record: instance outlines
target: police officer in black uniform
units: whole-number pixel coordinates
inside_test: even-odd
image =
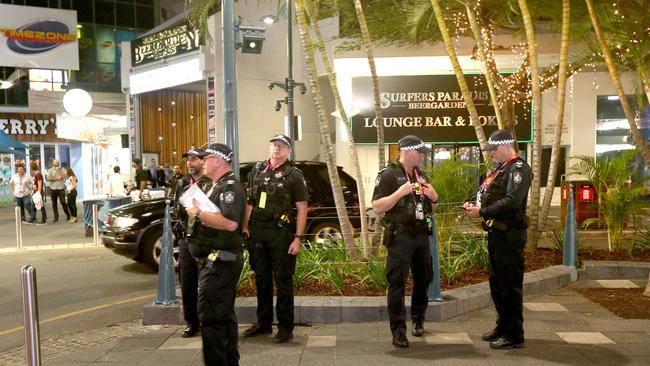
[[[295,271],[296,255],[299,251],[306,223],[307,213],[307,187],[302,173],[288,158],[291,152],[292,142],[290,138],[279,133],[271,139],[269,159],[258,163],[249,174],[248,199],[246,210],[247,223],[244,227],[244,234],[250,232],[248,247],[252,267],[256,275],[257,304],[257,322],[242,333],[246,337],[272,333],[273,309],[273,281],[277,289],[277,298],[276,311],[278,322],[278,330],[273,339],[273,343],[285,343],[293,337],[294,319],[294,299],[292,278]]]
[[[404,348],[410,346],[406,334],[405,286],[410,267],[413,279],[413,285],[411,307],[411,318],[413,322],[412,336],[422,337],[424,333],[423,322],[428,303],[427,289],[433,278],[432,259],[429,247],[429,237],[431,230],[433,207],[438,202],[438,194],[428,181],[424,172],[417,167],[431,150],[417,136],[409,135],[399,140],[400,152],[399,161],[390,163],[387,168],[380,171],[376,180],[372,204],[374,211],[379,215],[385,213],[383,221],[385,226],[384,243],[388,249],[386,268],[388,287],[387,299],[391,330],[393,337],[392,344],[396,347]]]
[[[193,148],[183,155],[186,160],[188,174],[184,176],[176,182],[173,188],[174,190],[175,213],[179,220],[178,224],[174,228],[179,247],[179,275],[180,279],[183,308],[183,314],[187,325],[182,333],[182,337],[193,337],[199,330],[200,325],[198,315],[197,301],[198,281],[198,272],[196,260],[192,256],[189,251],[189,247],[185,237],[188,230],[188,217],[185,210],[179,202],[179,197],[193,185],[198,184],[201,188],[212,181],[203,175],[203,150]]]
[[[490,268],[489,282],[492,298],[498,315],[495,329],[482,335],[483,340],[490,342],[490,347],[496,349],[522,348],[524,344],[523,315],[523,301],[522,292],[524,269],[524,257],[523,252],[527,236],[528,220],[525,213],[528,193],[532,179],[532,171],[528,164],[518,156],[513,147],[515,141],[512,134],[506,130],[496,130],[490,137],[484,148],[498,165],[486,178],[477,192],[475,202],[465,202],[464,207],[469,216],[483,219],[483,228],[487,231]]]
[[[187,237],[191,254],[196,258],[199,267],[198,286],[198,311],[201,327],[204,360],[207,365],[239,365],[238,336],[238,326],[234,306],[237,282],[243,267],[241,228],[245,212],[246,192],[231,168],[232,150],[225,144],[212,144],[203,153],[205,175],[212,181],[202,189],[217,209],[213,210],[194,200],[193,206],[186,209],[188,215],[193,222]]]

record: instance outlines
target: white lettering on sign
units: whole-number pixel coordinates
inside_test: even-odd
[[[28,119],[26,120],[25,121],[25,134],[38,134],[38,133],[36,129],[36,123],[34,120],[30,120]]]
[[[0,118],[0,130],[7,134],[16,135],[46,135],[48,127],[54,127],[55,129],[54,133],[56,134],[56,122],[55,118],[44,119],[42,120],[27,119],[23,120],[17,119],[4,119]]]

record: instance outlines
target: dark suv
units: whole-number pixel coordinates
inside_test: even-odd
[[[104,224],[102,240],[105,247],[111,249],[116,253],[146,264],[153,269],[157,271],[162,245],[162,231],[164,216],[165,198],[133,203],[118,207],[109,211],[106,215]],[[309,195],[309,204],[306,232],[306,240],[313,242],[320,243],[331,238],[337,238],[341,236],[340,227],[334,201],[326,164],[321,162],[299,161],[295,164],[304,174],[307,184]],[[338,166],[339,175],[348,213],[354,227],[360,227],[360,217],[356,181]],[[240,174],[243,184],[247,186],[248,175],[255,163],[240,163]],[[178,266],[176,242],[174,243],[174,263]]]

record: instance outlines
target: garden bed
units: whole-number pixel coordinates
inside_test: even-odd
[[[581,288],[575,290],[580,294],[591,301],[607,309],[618,316],[628,319],[650,319],[650,297],[643,295],[644,289],[622,289],[600,288]]]
[[[378,288],[370,283],[362,283],[356,278],[350,275],[343,280],[340,290],[336,288],[329,282],[312,278],[305,278],[295,290],[296,296],[385,296],[385,288]],[[553,249],[540,249],[525,252],[525,271],[529,272],[555,265],[562,264],[563,256],[561,251]],[[616,261],[631,261],[650,262],[650,250],[636,251],[632,257],[626,253],[611,253],[604,250],[580,250],[578,256],[579,260]],[[441,282],[442,290],[461,287],[486,281],[488,280],[488,272],[487,268],[468,267],[456,275],[453,281],[448,281],[443,275]],[[243,281],[236,296],[255,296],[254,273],[248,281]],[[407,295],[411,290],[411,283],[410,278],[407,287]]]

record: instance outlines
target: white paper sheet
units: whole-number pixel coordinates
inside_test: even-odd
[[[193,207],[193,203],[195,200],[198,206],[201,211],[215,213],[220,213],[220,210],[208,197],[197,185],[192,185],[187,191],[182,194],[179,200],[184,207],[188,208]]]

